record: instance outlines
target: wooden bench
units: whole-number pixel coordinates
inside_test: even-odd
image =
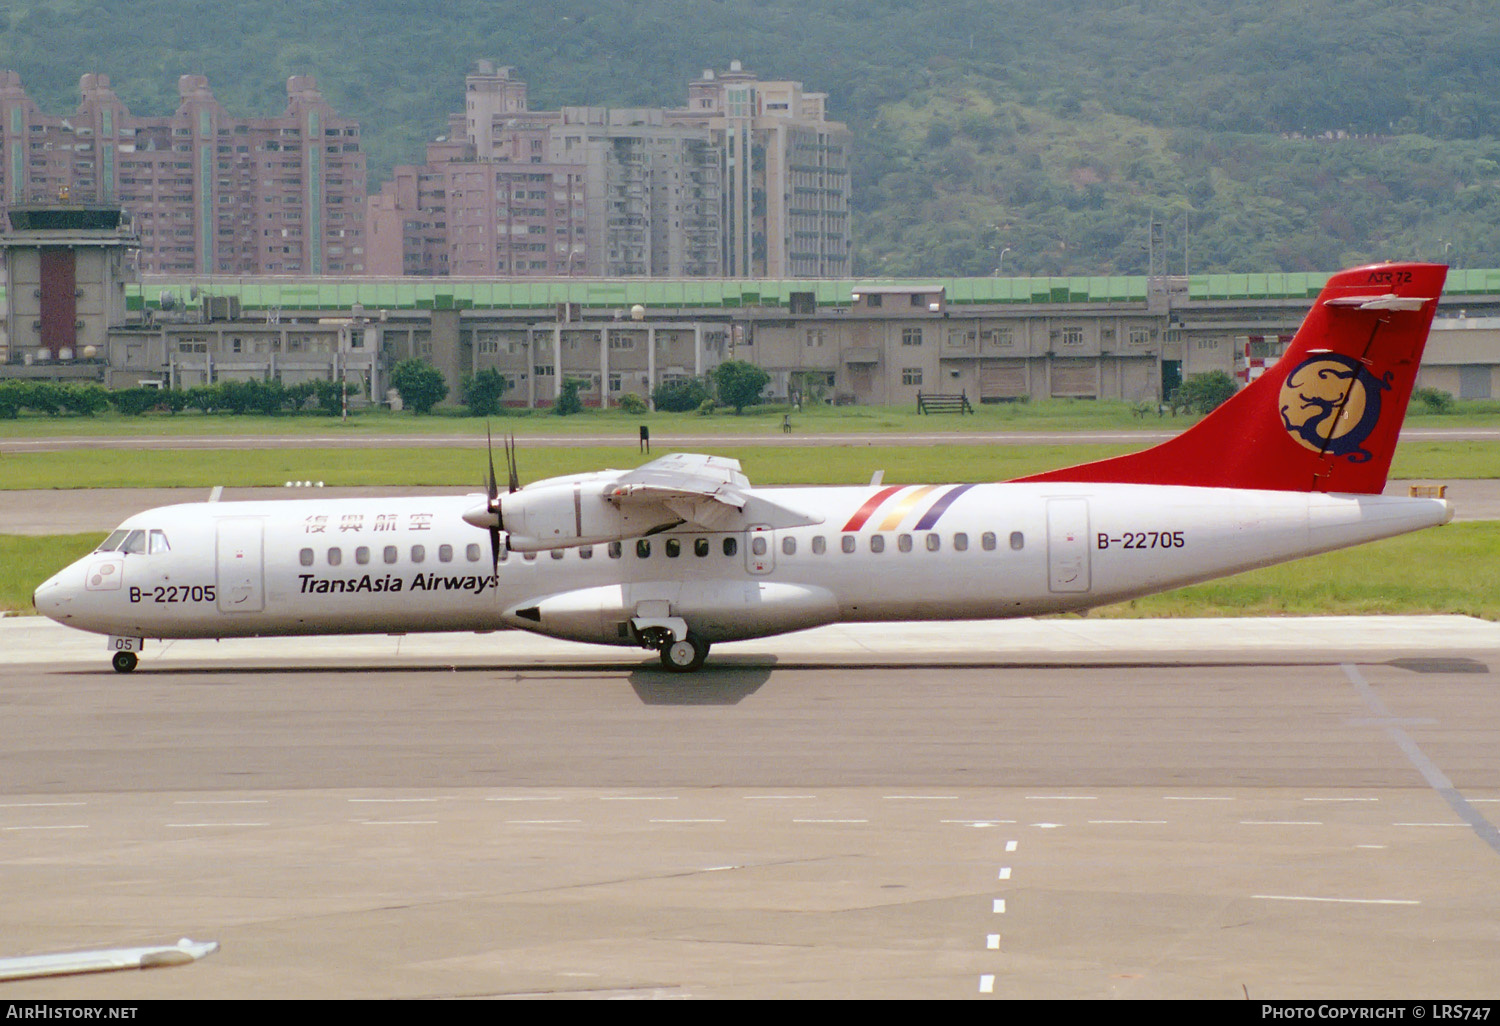
[[[919,392],[917,398],[918,414],[944,413],[973,414],[974,410],[968,399],[965,392],[956,395],[950,394],[926,394]]]

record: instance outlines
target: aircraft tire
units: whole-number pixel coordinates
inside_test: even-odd
[[[115,671],[121,673],[129,673],[136,668],[138,660],[136,653],[128,651],[121,651],[114,654],[112,660],[112,665]]]
[[[683,640],[670,642],[661,649],[661,659],[664,667],[670,671],[680,673],[694,672],[703,666],[710,646],[698,635],[690,631]]]

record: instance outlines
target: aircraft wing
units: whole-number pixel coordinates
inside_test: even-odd
[[[749,516],[777,527],[800,526],[820,522],[822,517],[812,518],[759,497],[752,500],[749,481],[737,460],[698,454],[673,454],[650,462],[619,477],[605,492],[606,498],[623,510],[634,507],[664,507],[682,521],[709,530],[727,529]],[[755,507],[747,512],[747,504]]]

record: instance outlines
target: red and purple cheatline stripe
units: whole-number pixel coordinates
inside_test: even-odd
[[[842,528],[845,533],[859,531],[884,504],[902,490],[903,486],[893,486],[881,490],[866,500]],[[967,484],[949,487],[920,518],[914,530],[931,530],[953,502],[975,485]],[[941,486],[921,486],[909,493],[880,523],[878,529],[884,531],[895,530],[908,513],[932,492]]]

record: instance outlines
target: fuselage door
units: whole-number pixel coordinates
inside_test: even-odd
[[[1054,593],[1088,592],[1091,586],[1088,499],[1081,498],[1052,498],[1047,501],[1049,590]]]
[[[240,517],[219,520],[217,526],[217,575],[218,589],[217,606],[220,612],[260,612],[264,607],[263,570],[263,522],[261,518]]]
[[[746,567],[749,573],[759,575],[769,574],[774,568],[775,562],[775,531],[767,525],[753,525],[746,531],[745,538]]]

